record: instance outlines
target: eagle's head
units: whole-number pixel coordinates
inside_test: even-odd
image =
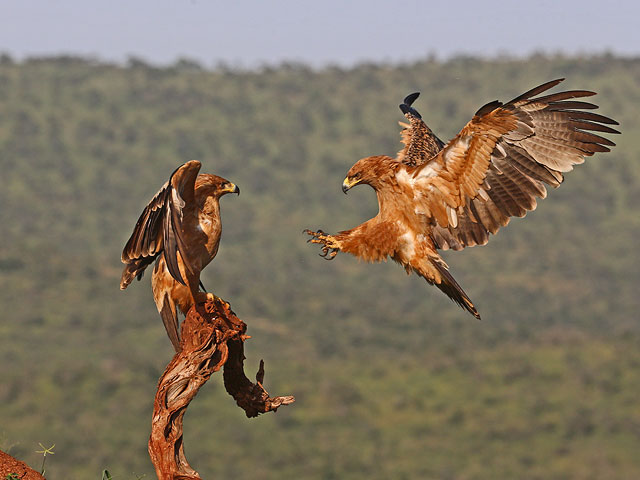
[[[397,163],[390,157],[382,155],[378,156],[372,156],[361,159],[353,165],[348,172],[346,177],[343,182],[342,189],[345,194],[352,187],[359,184],[365,184],[369,185],[376,190],[393,174],[393,165]]]
[[[228,193],[235,193],[239,195],[240,191],[239,187],[227,180],[216,175],[208,174],[201,174],[196,178],[195,188],[198,195],[209,197],[214,197],[218,199],[222,196]]]

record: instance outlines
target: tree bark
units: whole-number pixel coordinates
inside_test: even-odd
[[[148,448],[159,480],[174,480],[201,479],[200,475],[187,463],[183,446],[183,417],[189,404],[212,374],[224,367],[223,377],[226,390],[250,418],[266,412],[276,411],[279,406],[293,403],[295,399],[291,396],[271,398],[262,385],[264,374],[264,364],[261,359],[255,385],[245,376],[243,368],[244,355],[243,351],[244,341],[250,337],[246,335],[246,324],[235,315],[229,305],[217,300],[192,306],[182,326],[181,351],[176,353],[160,378],[155,399],[151,433]]]

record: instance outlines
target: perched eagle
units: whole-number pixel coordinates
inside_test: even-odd
[[[616,121],[589,111],[598,107],[593,104],[573,99],[595,95],[589,91],[577,90],[537,96],[560,83],[563,78],[543,84],[504,104],[496,100],[480,108],[469,123],[446,145],[428,128],[412,105],[420,93],[408,95],[400,107],[408,121],[401,133],[404,148],[393,158],[381,155],[361,159],[349,170],[342,187],[344,193],[357,184],[368,184],[376,191],[380,212],[373,218],[354,228],[334,235],[305,230],[311,237],[310,242],[323,245],[321,255],[330,260],[340,251],[352,254],[367,261],[382,261],[388,256],[403,266],[408,273],[413,271],[441,290],[455,302],[479,319],[480,315],[472,302],[450,273],[438,250],[460,250],[468,246],[482,245],[514,216],[522,217],[536,207],[536,197],[546,198],[545,184],[557,187],[563,180],[563,174],[596,152],[607,152],[615,143],[591,132],[620,133],[607,125],[618,125]]]
[[[144,209],[122,253],[122,262],[126,264],[121,279],[120,288],[125,289],[136,277],[140,280],[146,268],[155,261],[152,282],[153,296],[169,337],[175,349],[179,352],[179,342],[177,306],[185,315],[194,304],[206,300],[209,294],[199,291],[201,270],[217,255],[221,234],[220,197],[228,193],[239,193],[239,188],[225,179],[211,174],[198,174],[202,164],[198,161],[192,160],[179,167]]]

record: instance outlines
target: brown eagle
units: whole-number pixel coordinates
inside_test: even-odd
[[[591,132],[620,133],[607,125],[618,125],[616,121],[588,110],[599,108],[594,104],[574,99],[596,95],[591,91],[576,90],[538,96],[565,79],[557,79],[534,88],[505,104],[495,100],[480,108],[469,123],[446,145],[428,128],[412,105],[420,93],[409,94],[400,107],[410,124],[401,123],[403,148],[395,158],[382,155],[362,158],[349,170],[342,187],[344,193],[357,184],[369,184],[376,192],[380,211],[375,217],[352,229],[333,235],[305,230],[312,238],[308,241],[323,245],[321,255],[331,260],[340,250],[371,262],[385,260],[388,256],[403,266],[408,273],[415,272],[477,318],[481,318],[473,303],[450,273],[438,250],[460,250],[468,246],[482,245],[514,216],[522,217],[536,207],[537,197],[546,198],[546,184],[557,188],[563,180],[563,174],[596,152],[607,152],[615,143]]]
[[[144,209],[122,253],[122,262],[126,264],[121,279],[120,288],[124,289],[137,277],[140,281],[146,268],[155,261],[152,282],[153,296],[169,337],[176,351],[180,349],[179,342],[177,306],[185,315],[193,305],[206,300],[209,294],[199,291],[201,270],[217,255],[221,234],[220,197],[228,193],[239,193],[239,188],[225,179],[212,174],[198,174],[202,164],[198,161],[192,160],[179,167]]]

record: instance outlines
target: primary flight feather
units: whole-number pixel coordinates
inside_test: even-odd
[[[169,337],[176,351],[180,350],[177,307],[186,315],[193,304],[206,300],[208,294],[199,291],[201,270],[217,255],[221,234],[220,197],[228,193],[239,193],[239,187],[221,177],[209,174],[198,174],[202,164],[198,161],[194,159],[177,168],[165,184],[144,209],[122,253],[122,262],[126,264],[121,279],[120,288],[124,289],[136,278],[141,279],[145,269],[155,261],[152,279],[153,296]]]
[[[574,99],[592,96],[595,92],[576,90],[537,96],[563,81],[559,78],[532,89],[504,104],[498,101],[491,102],[480,108],[469,123],[446,145],[436,137],[412,106],[420,93],[408,95],[399,107],[408,121],[401,133],[404,148],[393,158],[382,155],[362,158],[348,172],[342,186],[344,193],[357,184],[368,184],[376,191],[380,212],[373,218],[354,228],[331,236],[321,231],[305,230],[311,237],[310,242],[322,245],[322,256],[331,260],[340,250],[368,261],[381,261],[389,256],[403,266],[408,273],[415,272],[477,318],[481,318],[472,301],[454,279],[437,250],[460,250],[469,246],[482,245],[514,216],[522,217],[537,206],[537,198],[546,198],[546,186],[559,187],[564,174],[596,152],[607,152],[614,142],[593,132],[620,133],[608,125],[617,125],[616,121],[588,110],[599,108],[594,104]]]

